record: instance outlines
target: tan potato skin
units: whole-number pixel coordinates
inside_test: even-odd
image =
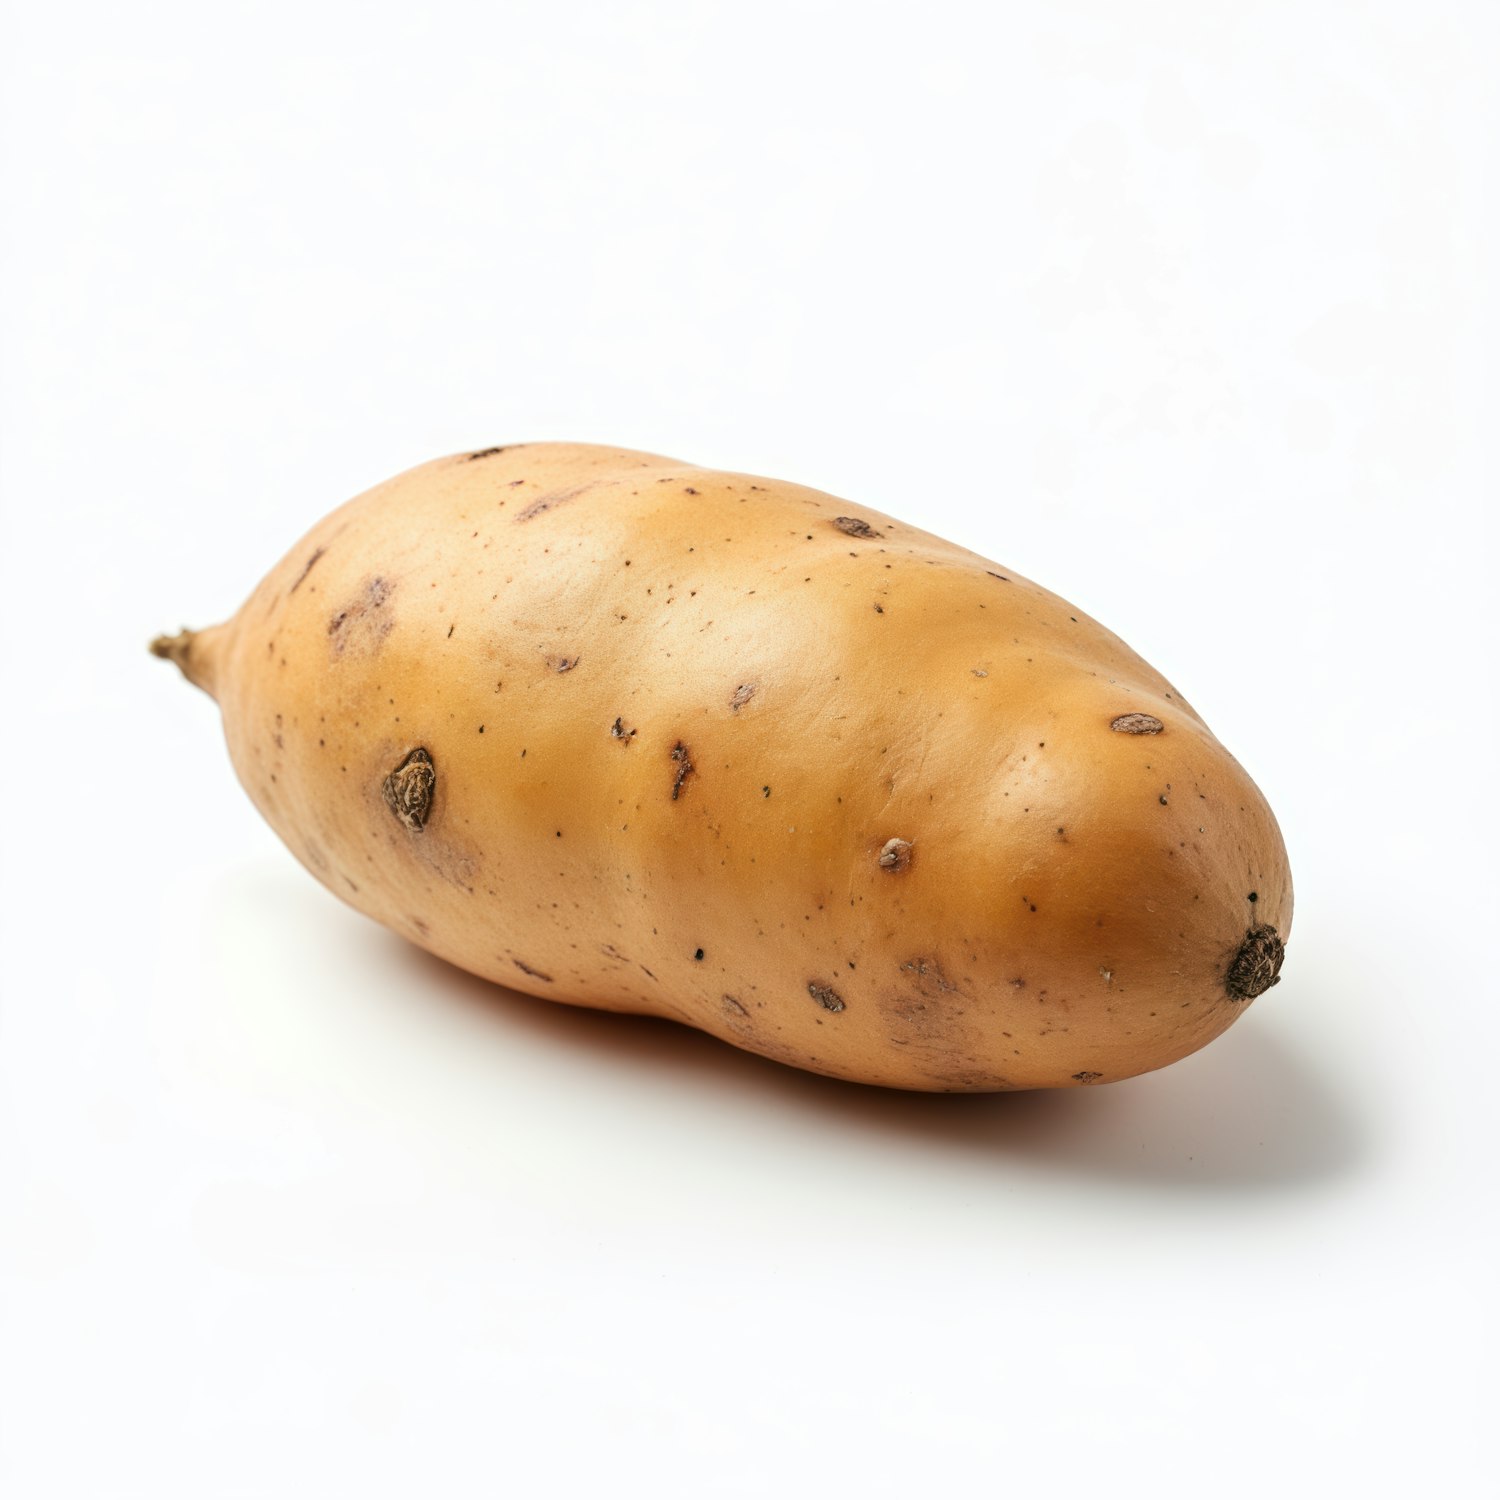
[[[232,763],[259,810],[308,869],[342,900],[460,968],[550,1000],[678,1019],[753,1052],[827,1075],[915,1090],[986,1091],[1113,1081],[1174,1062],[1222,1032],[1273,976],[1292,917],[1291,877],[1276,821],[1254,784],[1171,685],[1096,621],[1010,570],[890,517],[800,486],[605,447],[539,443],[440,458],[365,493],[324,519],[277,565],[228,624],[156,644],[220,702]],[[383,794],[388,779],[417,748],[429,755],[435,779],[424,826],[403,823]],[[1111,723],[1132,712],[1159,720],[1159,733],[1121,733]]]

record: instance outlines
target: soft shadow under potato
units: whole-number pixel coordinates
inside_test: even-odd
[[[469,974],[409,944],[392,940],[393,958],[435,1002],[477,1008],[503,1026],[565,1053],[608,1058],[613,1067],[633,1069],[656,1086],[699,1084],[706,1077],[727,1094],[762,1097],[770,1110],[802,1112],[821,1130],[832,1126],[923,1141],[946,1154],[962,1153],[996,1166],[1009,1164],[1104,1180],[1135,1181],[1195,1192],[1283,1191],[1310,1188],[1350,1175],[1370,1152],[1369,1130],[1315,1067],[1254,1021],[1193,1058],[1136,1079],[1088,1090],[936,1095],[854,1084],[793,1069],[742,1051],[679,1023],[545,1003]]]

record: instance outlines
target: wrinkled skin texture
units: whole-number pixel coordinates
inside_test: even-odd
[[[1222,1032],[1275,974],[1292,918],[1292,887],[1281,836],[1258,789],[1172,686],[1100,624],[1010,570],[884,515],[803,487],[602,447],[540,443],[443,458],[402,475],[337,509],[286,555],[229,623],[158,645],[219,700],[234,766],[258,808],[306,867],[344,901],[461,968],[549,1000],[678,1019],[751,1051],[824,1074],[909,1089],[978,1091],[1112,1082],[1180,1059]]]

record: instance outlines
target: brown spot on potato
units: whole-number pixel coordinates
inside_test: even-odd
[[[421,832],[429,819],[435,789],[436,775],[431,756],[425,748],[418,747],[412,750],[384,780],[382,786],[382,798],[400,822],[412,832]]]
[[[574,499],[594,487],[594,481],[589,481],[548,492],[534,500],[516,514],[515,519],[517,523],[527,522]]]
[[[395,586],[382,576],[372,576],[363,583],[359,592],[331,615],[327,628],[332,654],[342,656],[348,653],[376,653],[395,624],[389,605]]]
[[[722,1001],[725,1011],[738,1018],[748,1019],[749,1012],[742,1002],[734,996],[726,993],[722,995]]]
[[[880,539],[884,534],[874,529],[863,519],[853,517],[841,516],[832,519],[831,524],[846,535],[866,539]]]
[[[925,1079],[946,1088],[957,1073],[971,1069],[977,1062],[976,1051],[983,1049],[979,1029],[966,1017],[968,1006],[960,987],[948,979],[935,958],[923,955],[899,966],[907,982],[899,989],[881,994],[877,1001],[892,1045],[909,1049],[914,1065]]]
[[[500,454],[509,450],[504,446],[494,446],[474,451],[468,454],[466,461],[471,462]]]
[[[891,873],[902,873],[910,867],[912,856],[912,842],[894,836],[887,841],[880,851],[877,860],[879,867]]]
[[[1098,1081],[1103,1075],[1099,1072],[1084,1070],[1072,1075],[1073,1080],[1081,1084],[1091,1084]]]
[[[678,800],[682,789],[687,779],[694,771],[694,766],[691,760],[689,748],[679,739],[669,754],[675,765],[674,777],[671,790],[671,800]]]
[[[626,747],[636,735],[637,731],[634,727],[628,728],[623,725],[622,717],[617,716],[610,729],[610,735]]]
[[[1113,719],[1110,725],[1111,729],[1117,732],[1135,735],[1154,735],[1162,732],[1165,726],[1161,720],[1151,715],[1135,712],[1120,715]]]
[[[1237,1002],[1251,1001],[1279,982],[1285,950],[1276,928],[1268,924],[1261,924],[1247,930],[1243,940],[1230,961],[1225,978],[1225,989],[1230,999]]]
[[[296,579],[288,591],[289,595],[295,593],[305,580],[316,564],[325,555],[326,549],[320,546],[311,555]]]
[[[948,979],[936,957],[920,956],[900,964],[901,970],[911,976],[919,992],[933,998],[958,992],[958,987]]]
[[[737,713],[756,693],[759,684],[752,682],[739,685],[736,689],[729,702],[730,711]]]
[[[811,980],[807,986],[808,993],[815,1002],[826,1011],[833,1013],[842,1012],[845,1008],[845,1002],[836,990],[830,986]]]
[[[576,654],[572,656],[562,655],[549,655],[545,658],[547,667],[556,674],[563,674],[569,672],[578,665],[581,660],[581,656]]]
[[[530,977],[546,983],[553,983],[551,976],[533,967],[519,959],[512,959],[514,965],[522,972]]]

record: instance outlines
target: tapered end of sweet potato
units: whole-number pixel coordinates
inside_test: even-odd
[[[212,654],[205,649],[208,632],[184,629],[174,635],[159,635],[148,644],[153,655],[174,662],[187,680],[214,697],[214,663]]]

